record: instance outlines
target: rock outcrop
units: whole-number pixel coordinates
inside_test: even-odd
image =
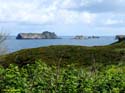
[[[88,36],[88,39],[90,39],[101,38],[99,36]]]
[[[118,42],[125,41],[125,35],[116,35],[116,39],[118,39]]]
[[[57,35],[53,32],[50,32],[46,31],[42,33],[19,33],[16,38],[17,39],[58,39]]]
[[[76,39],[80,40],[86,38],[84,36],[80,35],[79,36],[75,36],[74,39]]]
[[[74,39],[79,39],[77,40],[86,39],[90,39],[101,38],[98,36],[88,36],[78,35],[73,38]]]

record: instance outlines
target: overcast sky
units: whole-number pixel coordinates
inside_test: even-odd
[[[42,32],[48,30],[46,31],[54,32],[58,35],[108,35],[125,34],[125,0],[0,0],[0,29],[12,35],[16,35],[17,33],[24,32]]]

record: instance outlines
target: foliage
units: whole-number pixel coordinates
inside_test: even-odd
[[[0,67],[0,93],[44,93],[124,93],[125,91],[125,66],[124,64],[118,65],[112,65],[104,67],[100,70],[98,70],[94,72],[90,70],[87,70],[81,67],[80,68],[76,68],[75,65],[68,65],[64,68],[65,67],[58,68],[58,66],[50,66],[40,61],[38,61],[34,63],[36,64],[28,64],[26,65],[21,68],[16,65],[12,64],[7,68]],[[57,72],[58,70],[58,74]]]
[[[0,56],[0,60],[2,65],[7,66],[10,64],[14,63],[20,65],[18,66],[23,66],[27,64],[30,64],[35,62],[35,60],[40,59],[47,63],[47,64],[52,65],[57,65],[57,63],[61,57],[61,61],[60,63],[62,67],[65,67],[67,65],[74,64],[79,67],[80,66],[87,66],[95,64],[101,64],[103,63],[104,65],[115,64],[120,64],[117,62],[122,61],[124,62],[125,58],[125,43],[121,42],[120,43],[116,43],[112,45],[104,46],[85,47],[83,46],[67,46],[69,45],[52,46],[29,49],[26,49],[18,51],[14,53],[9,54],[4,56]]]

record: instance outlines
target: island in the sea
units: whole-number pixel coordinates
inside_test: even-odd
[[[74,39],[80,40],[85,39],[89,39],[100,38],[99,36],[88,36],[78,35],[73,38]]]
[[[76,36],[72,39],[80,40],[85,39],[85,37],[81,35],[78,35]]]
[[[59,39],[59,37],[53,32],[44,31],[43,33],[19,33],[16,38],[17,39]]]

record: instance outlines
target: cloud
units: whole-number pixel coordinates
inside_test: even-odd
[[[59,8],[64,9],[65,9],[78,8],[80,3],[81,3],[81,0],[62,0],[60,3],[60,4]]]
[[[114,28],[119,27],[117,28],[121,27],[124,27],[125,25],[125,14],[121,14],[107,13],[98,13],[100,14],[96,14],[95,25],[97,27],[111,27],[113,28],[116,27]]]
[[[92,24],[96,16],[97,15],[86,12],[80,12],[74,11],[60,10],[58,13],[58,17],[57,21],[60,21],[61,25],[62,23],[67,24],[75,24],[82,23],[80,24],[88,25]]]
[[[45,23],[53,21],[54,18],[53,9],[49,7],[47,8],[44,6],[40,7],[39,2],[35,2],[32,0],[32,2],[22,2],[24,1],[20,2],[22,1],[17,2],[12,0],[12,2],[7,2],[3,1],[5,2],[0,3],[0,20],[3,21],[8,20],[6,21],[11,21],[28,22],[41,23]]]
[[[124,27],[125,26],[125,22],[123,20],[111,19],[107,19],[103,25],[103,26],[108,27],[116,27],[114,28],[119,27]]]
[[[84,22],[85,24],[89,24],[89,25],[93,24],[96,18],[96,14],[94,14],[87,12],[82,12],[80,15],[80,20]]]
[[[107,25],[111,26],[115,24],[120,25],[124,24],[125,22],[125,16],[124,11],[125,5],[124,7],[125,1],[123,0],[0,0],[0,22],[16,23],[19,25],[26,24],[24,25],[30,24],[34,25],[55,24],[65,24],[63,25],[72,24],[81,24],[84,26],[88,26],[86,25],[93,26],[104,26],[102,25],[109,26]]]
[[[95,13],[110,12],[115,12],[124,13],[125,4],[124,6],[125,2],[124,0],[79,0],[79,3],[77,3],[77,7],[71,7],[68,9],[79,11],[87,11]]]
[[[60,22],[66,24],[72,23],[71,24],[77,23],[82,21],[79,20],[82,20],[85,25],[85,23],[88,24],[88,23],[90,24],[92,19],[94,18],[90,13],[84,12],[71,11],[66,8],[71,8],[78,7],[80,0],[54,0],[56,1],[50,0],[30,0],[25,1],[23,0],[9,0],[11,1],[5,0],[0,0],[1,4],[0,2],[0,21],[17,22],[21,22],[28,23],[26,22],[40,24],[45,24],[58,23]],[[51,1],[50,2],[50,3],[47,2]]]
[[[110,19],[106,20],[105,24],[108,25],[112,25],[122,23],[122,20],[115,20]]]

